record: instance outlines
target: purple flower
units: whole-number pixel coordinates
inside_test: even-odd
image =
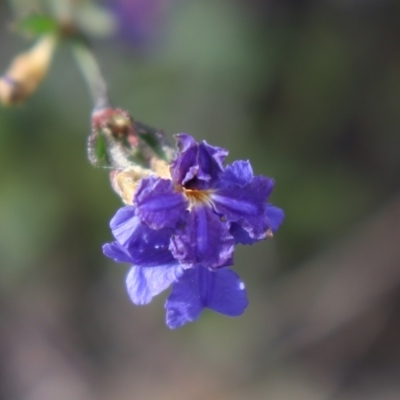
[[[242,314],[247,306],[247,298],[243,283],[229,267],[233,264],[233,254],[235,243],[251,244],[271,236],[278,228],[284,217],[282,210],[266,203],[274,184],[274,180],[260,176],[254,177],[249,161],[237,161],[226,167],[222,166],[228,151],[203,142],[199,144],[188,134],[177,135],[178,151],[170,166],[171,179],[163,179],[154,175],[141,180],[137,188],[132,205],[120,209],[110,223],[116,241],[103,246],[104,254],[118,262],[127,262],[133,265],[127,277],[127,286],[130,297],[135,304],[145,304],[172,284],[172,291],[166,302],[168,327],[175,328],[197,319],[205,307],[226,315],[235,316]]]
[[[138,305],[148,304],[152,298],[166,289],[172,284],[172,291],[166,303],[167,315],[167,325],[171,328],[177,328],[188,322],[196,320],[204,308],[209,308],[226,315],[235,316],[242,314],[247,306],[247,298],[243,283],[236,274],[227,267],[212,271],[200,264],[192,266],[186,269],[174,258],[168,246],[171,235],[171,229],[153,230],[141,222],[135,214],[138,209],[134,206],[126,206],[119,210],[110,225],[117,241],[103,245],[104,254],[118,262],[124,262],[133,264],[126,278],[127,289],[132,302]]]
[[[107,0],[110,7],[117,19],[119,30],[119,36],[128,43],[136,47],[140,47],[152,41],[162,30],[166,18],[167,10],[170,0]]]
[[[191,136],[180,133],[177,137],[179,151],[177,156],[171,164],[171,180],[163,179],[153,176],[142,180],[138,187],[134,200],[137,210],[137,215],[140,221],[156,231],[166,228],[173,229],[169,248],[175,259],[187,266],[201,263],[209,268],[216,268],[232,265],[234,246],[236,242],[247,243],[263,240],[276,229],[284,216],[278,212],[272,213],[267,204],[267,199],[271,192],[274,184],[273,180],[262,176],[254,177],[249,161],[237,161],[224,169],[223,162],[227,154],[226,150],[211,146],[204,142],[197,144]]]

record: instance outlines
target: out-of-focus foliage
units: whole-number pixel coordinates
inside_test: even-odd
[[[57,32],[58,28],[57,21],[53,18],[48,16],[42,15],[30,14],[23,18],[19,19],[14,26],[15,30],[21,33],[25,33],[34,36]]]
[[[276,178],[276,186],[271,201],[286,210],[286,221],[272,241],[238,249],[235,265],[250,292],[250,307],[241,319],[227,319],[207,312],[199,323],[175,332],[167,331],[162,322],[161,298],[145,310],[131,304],[124,290],[125,267],[111,263],[101,255],[101,244],[111,239],[107,222],[121,204],[110,188],[107,170],[93,168],[86,159],[86,139],[89,133],[90,98],[65,45],[57,49],[51,70],[35,95],[24,105],[14,109],[0,109],[0,311],[0,398],[12,399],[214,399],[400,399],[399,292],[399,248],[400,114],[400,12],[398,2],[377,0],[273,1],[169,0],[160,32],[141,50],[116,36],[92,42],[116,105],[131,111],[135,119],[165,130],[168,135],[182,131],[230,150],[230,159],[251,159],[255,172]],[[13,19],[10,7],[0,3],[0,67],[3,72],[15,55],[30,45],[6,29]]]

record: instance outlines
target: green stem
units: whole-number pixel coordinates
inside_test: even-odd
[[[102,109],[111,106],[107,86],[95,57],[85,44],[75,42],[72,46],[72,51],[81,73],[86,83],[94,104],[94,109]]]

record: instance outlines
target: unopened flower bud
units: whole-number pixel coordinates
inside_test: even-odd
[[[113,108],[109,107],[101,110],[94,110],[92,117],[92,126],[94,130],[100,130],[104,133],[107,133],[111,135],[117,140],[122,141],[127,141],[134,149],[138,144],[138,139],[137,134],[133,126],[133,122],[132,118],[127,111],[119,108]]]
[[[163,131],[147,126],[134,120],[126,110],[110,107],[100,107],[93,110],[91,119],[92,129],[92,133],[89,137],[88,144],[88,156],[91,163],[96,166],[110,167],[120,171],[135,165],[148,169],[160,177],[170,178],[169,163],[173,156],[174,150],[166,142],[165,136]]]
[[[44,36],[28,51],[17,56],[13,61],[9,69],[0,79],[0,99],[3,104],[8,105],[12,105],[20,103],[26,100],[36,89],[46,74],[54,52],[56,41],[55,36]]]

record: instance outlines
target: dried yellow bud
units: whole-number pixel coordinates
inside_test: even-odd
[[[55,36],[44,36],[28,51],[17,56],[13,61],[9,69],[0,79],[0,99],[3,104],[8,105],[12,105],[20,103],[24,101],[35,91],[47,72],[55,48],[56,40]]]
[[[165,161],[155,157],[150,160],[150,166],[151,170],[155,172],[159,177],[167,179],[171,179],[170,167],[168,163]]]
[[[135,192],[140,180],[153,174],[151,171],[138,166],[133,166],[128,168],[121,171],[116,170],[112,171],[110,177],[112,186],[115,192],[121,197],[125,204],[132,205]]]

